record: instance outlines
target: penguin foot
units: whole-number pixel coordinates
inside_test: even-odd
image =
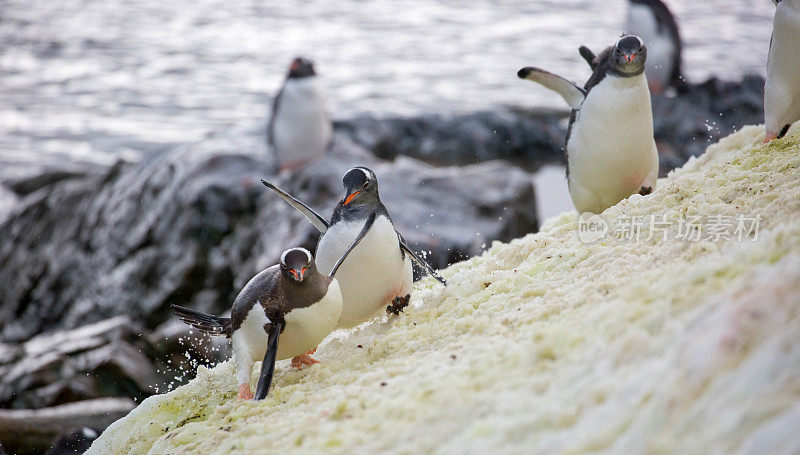
[[[648,85],[649,90],[651,94],[662,94],[666,90],[665,89],[660,83],[654,82],[649,82]]]
[[[291,363],[292,367],[300,369],[304,364],[309,366],[318,363],[322,363],[308,355],[316,351],[316,347],[315,349],[306,354],[304,354],[292,358]]]
[[[253,393],[251,392],[249,383],[243,383],[238,386],[238,395],[237,400],[252,400],[254,397]]]
[[[766,134],[764,142],[765,144],[770,142],[778,137],[778,134],[774,132],[769,132],[769,130]]]
[[[391,305],[388,305],[386,309],[387,313],[391,314],[398,315],[404,310],[404,308],[408,306],[410,301],[410,294],[405,295],[407,296],[402,297],[398,296],[393,300]]]
[[[642,195],[648,195],[652,193],[652,187],[648,186],[647,187],[643,186],[642,186],[639,191],[639,194]]]

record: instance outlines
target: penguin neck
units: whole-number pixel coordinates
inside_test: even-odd
[[[616,87],[623,88],[628,88],[642,84],[646,84],[646,78],[643,71],[635,75],[627,74],[621,76],[614,72],[609,72],[607,77],[609,80],[608,82],[612,84]]]
[[[331,222],[331,226],[341,221],[350,222],[364,220],[373,212],[377,212],[378,215],[382,215],[390,218],[387,210],[379,198],[373,203],[368,205],[364,204],[356,205],[345,205],[341,202],[335,207]]]
[[[315,268],[309,274],[302,282],[298,283],[288,279],[284,279],[284,292],[286,297],[287,305],[286,312],[299,308],[304,308],[309,306],[320,300],[324,296],[327,291],[328,286],[332,279],[319,273]]]

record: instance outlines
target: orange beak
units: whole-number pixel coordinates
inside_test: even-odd
[[[302,281],[302,280],[307,269],[303,268],[299,272],[295,269],[291,269],[288,271],[292,274],[296,281]]]
[[[625,58],[626,62],[629,62],[636,58],[636,54],[628,54],[624,56],[626,57]]]
[[[343,204],[343,205],[347,205],[362,191],[357,191],[347,196]]]

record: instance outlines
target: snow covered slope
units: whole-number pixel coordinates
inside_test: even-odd
[[[649,196],[636,195],[607,210],[595,226],[607,225],[606,236],[591,244],[580,241],[576,214],[564,214],[548,222],[541,232],[504,244],[497,243],[484,255],[452,266],[442,273],[451,283],[445,290],[428,277],[417,285],[411,306],[402,317],[377,319],[348,333],[336,333],[316,351],[321,364],[296,372],[285,361],[278,364],[270,396],[262,402],[237,402],[232,363],[198,371],[196,380],[167,394],[152,397],[107,430],[88,452],[94,454],[155,453],[438,453],[795,453],[800,450],[800,136],[761,145],[763,127],[753,126],[732,135],[659,182],[657,190]],[[631,227],[644,220],[638,241]]]

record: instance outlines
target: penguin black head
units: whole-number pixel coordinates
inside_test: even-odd
[[[341,202],[343,206],[360,205],[367,205],[375,203],[379,201],[377,179],[373,171],[365,167],[358,166],[349,170],[344,174],[342,181],[346,192],[345,198]]]
[[[289,71],[288,76],[289,79],[296,78],[301,78],[314,76],[316,74],[314,67],[313,62],[305,58],[301,57],[296,57],[292,62],[289,67]]]
[[[611,62],[616,73],[627,77],[640,75],[644,72],[647,53],[647,49],[643,42],[638,36],[632,35],[623,35],[617,42],[614,47],[611,56]]]
[[[311,254],[308,250],[299,247],[286,250],[281,256],[280,267],[283,276],[289,280],[300,284],[309,274],[315,270],[315,263]]]

